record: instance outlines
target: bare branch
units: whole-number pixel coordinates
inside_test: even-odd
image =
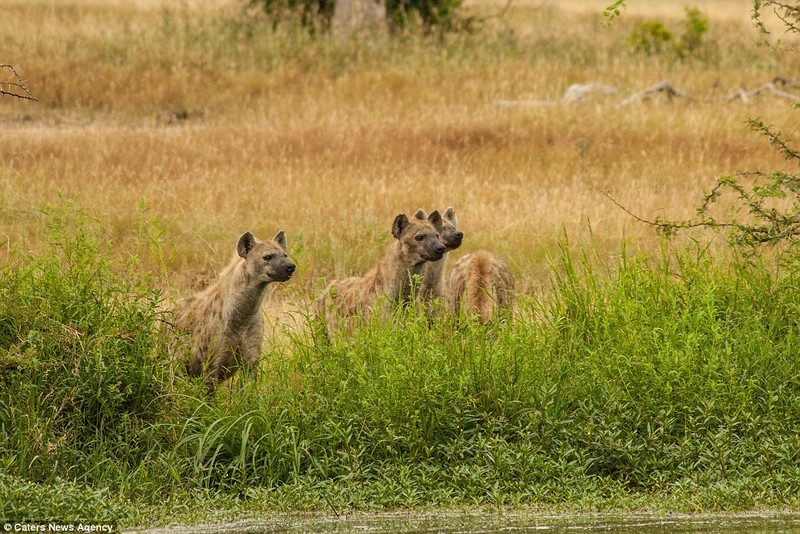
[[[778,89],[775,83],[771,82],[751,91],[745,91],[744,89],[740,89],[725,96],[729,100],[734,100],[739,98],[745,103],[749,102],[751,97],[759,95],[764,92],[768,92],[774,96],[786,99],[793,102],[797,102],[800,101],[800,97],[789,92]]]
[[[634,93],[619,103],[619,106],[625,106],[651,98],[659,94],[664,94],[670,102],[676,97],[692,98],[675,88],[669,81],[665,80],[640,92]]]
[[[671,235],[682,229],[688,229],[704,227],[719,228],[736,228],[739,226],[735,223],[723,223],[715,221],[712,219],[706,219],[702,221],[665,221],[658,218],[652,221],[644,218],[634,213],[620,203],[607,192],[602,192],[610,201],[627,214],[634,218],[637,221],[655,227],[657,231],[667,235]]]
[[[13,66],[9,64],[0,64],[0,69],[9,69],[13,75],[11,80],[0,79],[0,95],[9,96],[25,100],[38,101],[29,91]]]
[[[660,233],[669,236],[675,235],[678,231],[699,228],[725,231],[731,243],[753,247],[760,245],[777,245],[795,242],[800,238],[800,216],[798,212],[799,206],[796,200],[793,207],[786,211],[781,211],[767,204],[769,199],[785,198],[787,190],[796,196],[800,188],[800,177],[785,173],[775,173],[767,175],[757,171],[751,171],[720,178],[709,193],[705,195],[697,213],[698,218],[694,220],[676,221],[663,220],[659,218],[652,220],[645,219],[619,203],[608,192],[603,194],[619,208],[637,221],[653,227]],[[753,222],[743,222],[734,219],[724,222],[718,220],[708,214],[711,206],[719,197],[723,189],[731,190],[737,195],[740,207],[746,208]],[[766,180],[765,185],[754,185],[747,187],[739,182],[741,178],[761,178]]]

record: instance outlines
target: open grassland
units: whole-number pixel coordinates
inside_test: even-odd
[[[0,29],[7,37],[6,51],[39,101],[33,104],[7,98],[0,101],[0,145],[3,230],[11,243],[38,248],[41,231],[39,208],[64,196],[107,220],[109,235],[122,253],[149,256],[129,241],[142,221],[155,224],[162,240],[175,248],[166,266],[170,286],[178,292],[189,290],[198,273],[211,274],[228,260],[238,236],[247,228],[264,237],[284,228],[302,271],[293,283],[313,292],[322,277],[364,271],[387,239],[394,214],[455,206],[467,237],[462,252],[485,245],[507,257],[527,289],[546,278],[546,255],[565,230],[576,243],[593,237],[599,248],[615,254],[622,239],[649,251],[657,248],[657,237],[606,199],[605,191],[643,217],[688,218],[715,178],[739,169],[786,167],[780,156],[746,128],[745,119],[756,116],[790,131],[794,119],[785,100],[764,96],[747,103],[725,101],[724,94],[797,72],[798,57],[757,46],[746,18],[747,1],[703,3],[712,16],[706,46],[696,58],[681,63],[667,54],[653,58],[632,53],[626,40],[637,17],[624,17],[606,28],[596,2],[563,10],[555,3],[530,2],[512,6],[488,34],[448,37],[444,41],[409,39],[311,40],[288,30],[273,34],[265,22],[241,15],[239,7],[159,9],[153,3],[104,5],[90,2],[6,2]],[[571,83],[601,82],[616,87],[620,93],[575,104],[535,105],[527,101],[557,101]],[[624,97],[667,78],[693,98],[617,106]],[[662,21],[677,33],[685,14],[678,8]],[[484,5],[473,8],[487,15],[499,11]],[[735,9],[744,12],[744,20],[729,20]],[[520,105],[498,105],[506,100],[521,101]]]
[[[628,39],[637,22],[655,17],[678,34],[687,16],[679,4],[641,0],[609,27],[600,13],[606,2],[516,1],[481,32],[461,35],[314,39],[285,26],[277,30],[233,1],[183,3],[178,9],[155,1],[5,1],[0,26],[7,55],[39,102],[0,99],[0,520],[105,520],[128,526],[303,509],[341,511],[433,506],[518,506],[530,510],[626,510],[699,511],[797,508],[800,489],[800,387],[796,366],[800,297],[796,256],[781,264],[723,249],[721,237],[691,233],[668,244],[611,202],[604,192],[643,217],[688,218],[717,177],[742,169],[797,170],[744,123],[757,116],[796,139],[797,110],[776,96],[728,101],[726,93],[800,73],[800,56],[756,45],[744,1],[705,0],[694,3],[710,20],[703,46],[683,61],[670,52],[648,56],[633,52]],[[321,343],[304,329],[305,306],[328,279],[367,270],[388,241],[395,214],[455,206],[466,240],[448,261],[481,246],[507,259],[521,283],[514,319],[488,330],[469,323],[432,325],[408,311],[389,325],[373,324],[341,343]],[[267,303],[278,338],[268,337],[258,383],[236,380],[211,401],[166,358],[162,299],[194,292],[227,262],[245,229],[264,239],[283,229],[299,271]],[[688,96],[619,105],[626,96],[666,79]],[[612,85],[618,92],[569,103],[559,101],[569,84],[590,82]],[[466,11],[486,17],[502,12],[504,2],[472,2]],[[722,216],[736,204],[725,197],[718,207]]]

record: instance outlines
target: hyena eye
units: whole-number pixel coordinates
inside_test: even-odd
[[[268,262],[272,260],[273,259],[273,255],[272,254],[268,254],[263,256],[263,260]]]
[[[424,238],[424,236],[420,234],[415,236],[416,241],[422,241]]]

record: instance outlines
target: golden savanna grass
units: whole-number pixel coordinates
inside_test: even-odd
[[[548,275],[547,255],[566,233],[573,244],[590,242],[602,254],[617,254],[623,241],[631,248],[654,251],[659,237],[609,201],[604,192],[643,217],[688,218],[717,177],[743,169],[778,170],[790,165],[744,123],[756,116],[796,137],[797,113],[786,100],[763,95],[745,103],[724,98],[729,91],[760,86],[777,76],[796,77],[800,56],[760,46],[749,22],[749,0],[689,1],[711,20],[704,50],[683,63],[668,54],[651,58],[633,53],[627,40],[636,21],[655,18],[679,34],[686,19],[682,3],[632,0],[622,16],[609,25],[600,14],[609,1],[514,1],[501,17],[488,18],[484,33],[435,39],[370,37],[311,39],[282,25],[276,32],[237,1],[174,3],[145,0],[131,2],[3,0],[0,28],[4,41],[2,62],[14,64],[38,102],[0,98],[0,230],[7,245],[35,249],[42,247],[42,206],[68,198],[104,220],[108,241],[119,255],[137,254],[170,293],[191,292],[229,260],[239,235],[249,229],[262,238],[284,229],[299,272],[281,293],[310,298],[328,279],[364,272],[383,251],[395,214],[455,207],[466,239],[449,261],[479,247],[489,249],[509,261],[523,292],[533,291]],[[620,108],[621,99],[665,79],[692,98],[656,99]],[[557,101],[570,84],[591,82],[613,85],[619,93],[568,104]],[[501,13],[504,1],[470,0],[465,11],[484,16]],[[143,236],[160,239],[163,255],[156,254]]]

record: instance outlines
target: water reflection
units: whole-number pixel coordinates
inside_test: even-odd
[[[426,533],[457,534],[532,533],[536,532],[559,533],[577,533],[612,532],[648,534],[676,533],[738,533],[753,534],[800,533],[800,514],[678,515],[564,515],[554,516],[512,513],[492,514],[440,513],[423,514],[415,513],[394,513],[390,514],[360,514],[336,517],[331,515],[301,514],[284,515],[264,520],[245,520],[232,523],[145,530],[146,534],[162,534],[191,531],[209,534],[226,533],[269,534],[286,533],[290,534],[311,533],[329,534],[338,533],[367,534]]]

